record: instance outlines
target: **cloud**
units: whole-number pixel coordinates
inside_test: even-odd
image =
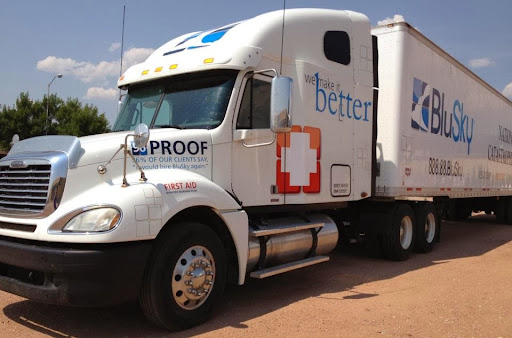
[[[117,99],[119,93],[118,89],[111,88],[107,89],[100,87],[92,87],[90,88],[89,88],[85,97],[83,98],[88,99],[96,99],[113,100]]]
[[[125,70],[129,67],[133,65],[144,61],[155,51],[154,49],[146,48],[132,48],[124,52],[123,59],[123,70]]]
[[[502,94],[511,100],[512,100],[512,82],[505,86],[505,87],[503,91],[502,90]]]
[[[121,43],[119,42],[114,42],[116,43],[112,43],[108,50],[110,51],[108,52],[112,52],[116,51],[121,48]]]
[[[77,63],[78,62],[70,58],[65,59],[63,58],[57,58],[53,56],[50,56],[45,59],[38,61],[36,68],[43,71],[52,72],[64,73],[69,74],[74,68],[78,67]]]
[[[120,60],[112,61],[102,61],[96,64],[91,62],[79,61],[69,58],[61,58],[54,56],[48,56],[47,58],[37,62],[36,69],[51,73],[60,73],[64,75],[70,75],[77,78],[84,83],[103,82],[110,80],[119,75]],[[123,68],[124,70],[133,65],[144,61],[155,50],[148,48],[133,48],[125,51],[123,58]]]
[[[473,59],[469,61],[469,66],[472,68],[484,68],[492,66],[496,65],[495,64],[495,62],[489,58],[487,57],[483,57],[485,58]]]
[[[393,23],[404,22],[405,22],[404,16],[403,16],[399,14],[395,14],[393,17],[393,18],[388,17],[384,19],[377,22],[378,25],[385,25]]]

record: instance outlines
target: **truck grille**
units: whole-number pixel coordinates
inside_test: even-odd
[[[0,211],[17,211],[27,213],[42,213],[47,203],[50,187],[51,164],[33,164],[23,168],[13,168],[4,165],[0,166]]]

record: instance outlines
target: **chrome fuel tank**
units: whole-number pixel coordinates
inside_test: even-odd
[[[338,239],[338,230],[336,225],[332,219],[326,215],[314,214],[303,217],[291,217],[266,220],[263,224],[258,224],[251,229],[249,241],[248,272],[258,268],[274,266],[303,259],[312,254],[317,255],[325,255],[331,251],[336,247]],[[263,232],[269,235],[261,235]]]

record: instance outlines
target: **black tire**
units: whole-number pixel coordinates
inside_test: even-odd
[[[416,220],[415,243],[415,251],[426,253],[432,251],[433,248],[438,237],[438,232],[440,228],[440,217],[438,211],[432,203],[420,203],[416,209]]]
[[[143,311],[147,318],[155,324],[172,331],[182,330],[199,324],[207,320],[214,304],[218,301],[224,291],[226,280],[226,255],[223,245],[216,233],[210,228],[202,224],[185,222],[177,224],[160,235],[156,241],[151,258],[146,269],[139,299]]]
[[[386,258],[398,261],[407,260],[414,246],[415,228],[415,217],[413,209],[408,204],[397,204],[394,209],[391,224],[388,223],[387,230],[382,237],[382,247],[383,253]]]
[[[504,223],[511,225],[512,223],[512,198],[507,198],[504,203],[505,207],[505,215]]]
[[[494,211],[494,215],[495,213],[497,223],[502,224],[506,223],[507,215],[507,201],[505,198],[501,198],[497,201],[496,205],[496,209]]]
[[[463,203],[463,202],[455,200],[450,200],[449,202],[448,215],[448,220],[455,221],[463,221],[470,217],[472,212],[471,208]]]

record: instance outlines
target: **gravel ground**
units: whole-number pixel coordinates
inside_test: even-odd
[[[229,288],[210,321],[198,327],[176,334],[172,334],[153,327],[146,321],[136,304],[104,309],[75,309],[34,303],[0,291],[0,305],[3,310],[0,314],[2,337],[79,336],[139,337],[143,336],[258,337],[266,336],[325,337],[512,337],[512,226],[495,224],[493,216],[477,215],[465,222],[443,222],[442,240],[430,254],[415,254],[406,262],[393,262],[369,257],[362,249],[353,248],[333,253],[329,262],[263,280],[249,280],[245,286]]]

